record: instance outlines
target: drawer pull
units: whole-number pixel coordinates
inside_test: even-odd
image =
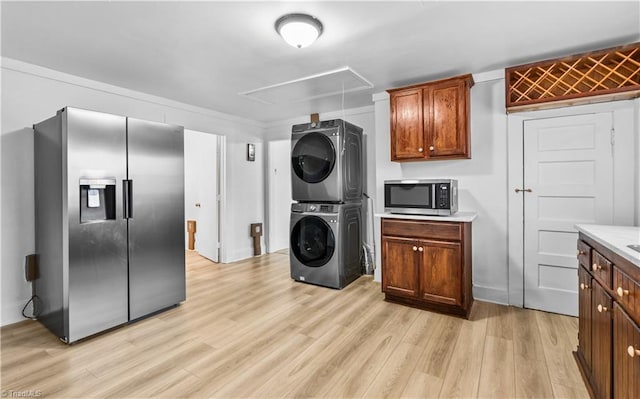
[[[413,251],[417,251],[418,247],[417,249],[417,246],[413,246],[412,250],[413,248]]]
[[[629,295],[629,290],[626,290],[621,287],[618,287],[616,291],[618,296],[620,297],[624,297],[625,295]]]
[[[424,248],[423,247],[419,247],[418,250],[419,252],[423,252],[424,250]]]
[[[592,266],[592,270],[595,271],[601,270],[602,268],[602,266],[598,264],[594,263]]]
[[[598,312],[600,312],[600,313],[608,311],[608,308],[600,304],[597,307]]]
[[[635,349],[634,346],[628,346],[627,351],[628,355],[631,357],[640,356],[640,349]]]
[[[588,284],[582,283],[581,282],[580,287],[583,290],[588,289],[591,287]]]

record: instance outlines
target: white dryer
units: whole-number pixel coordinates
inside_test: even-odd
[[[334,288],[341,289],[356,279],[361,275],[361,260],[362,248],[361,225],[361,202],[344,204],[293,203],[291,207],[290,232],[290,258],[291,276],[294,280]]]
[[[342,203],[356,201],[361,201],[363,188],[362,128],[340,119],[336,119],[314,123],[306,123],[292,126],[291,147],[291,156],[292,196],[294,201],[309,202],[327,202]]]

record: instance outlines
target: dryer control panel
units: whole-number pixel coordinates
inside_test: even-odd
[[[291,203],[291,211],[297,213],[338,213],[338,204],[328,204],[306,203]]]

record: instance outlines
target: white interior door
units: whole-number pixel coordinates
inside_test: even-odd
[[[267,230],[268,240],[268,252],[271,253],[289,247],[289,230],[290,208],[292,201],[291,178],[291,144],[290,140],[268,141],[268,205],[269,213],[268,217],[269,223]]]
[[[185,130],[185,217],[196,221],[195,248],[201,255],[214,261],[218,261],[218,191],[218,181],[217,136],[212,134]]]
[[[577,316],[578,310],[576,244],[578,235],[573,225],[583,223],[613,224],[613,147],[612,138],[613,118],[611,112],[528,120],[524,122],[524,187],[532,192],[523,192],[524,200],[524,307]]]

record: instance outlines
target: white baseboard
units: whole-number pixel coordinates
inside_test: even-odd
[[[2,307],[2,316],[1,325],[2,327],[22,321],[27,319],[23,317],[20,310],[23,308],[29,298],[28,298],[23,302],[17,302],[7,303],[3,300]]]
[[[473,287],[473,296],[475,300],[477,300],[499,304],[508,305],[508,291],[505,289],[475,285]]]

